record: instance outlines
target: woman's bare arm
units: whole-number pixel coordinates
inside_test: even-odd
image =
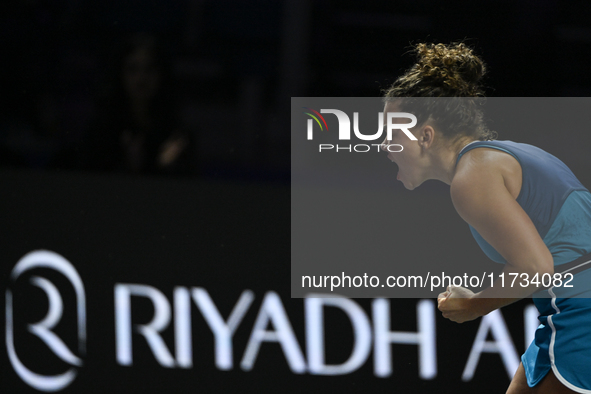
[[[508,279],[510,273],[525,274],[531,279],[536,274],[553,274],[553,258],[529,217],[517,202],[507,187],[511,180],[512,173],[507,171],[507,159],[516,160],[504,153],[478,149],[470,152],[463,158],[451,184],[451,192],[452,200],[457,211],[463,219],[477,230],[487,242],[497,250],[505,259],[507,263],[503,271]],[[439,302],[440,309],[444,312],[444,316],[459,322],[473,319],[528,296],[540,288],[535,285],[521,287],[522,281],[516,281],[512,287],[505,279],[504,287],[499,278],[492,286],[475,295],[466,289],[452,289],[442,296]],[[455,298],[463,298],[462,301],[451,301]]]

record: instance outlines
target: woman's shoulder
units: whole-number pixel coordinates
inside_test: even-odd
[[[461,153],[456,165],[456,172],[454,177],[454,181],[457,176],[462,177],[481,176],[484,172],[488,173],[496,171],[514,171],[521,168],[519,161],[514,153],[505,149],[499,149],[498,144],[489,144],[502,141],[487,141],[482,144],[476,143],[471,149]]]
[[[473,189],[481,189],[487,185],[498,185],[508,190],[516,199],[521,189],[522,177],[522,168],[520,163],[515,156],[508,152],[491,147],[483,146],[478,149],[472,149],[464,153],[461,159],[457,163],[456,171],[452,180],[451,186],[453,194],[469,192]]]

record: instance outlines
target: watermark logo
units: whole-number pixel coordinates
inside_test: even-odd
[[[317,116],[314,115],[308,112],[303,112],[313,118],[322,130],[323,130],[323,128],[322,124],[319,120],[318,118],[320,118],[324,124],[326,128],[327,132],[328,131],[328,127],[324,118],[320,113],[312,109],[307,107],[302,107],[305,109],[315,113]],[[311,119],[309,119],[308,124],[308,138],[310,141],[313,137],[312,130],[312,124]]]
[[[410,113],[402,112],[388,112],[386,118],[386,123],[384,126],[384,112],[378,112],[378,130],[373,134],[362,134],[359,127],[359,112],[353,112],[353,123],[352,128],[350,118],[345,112],[337,109],[320,109],[320,112],[307,107],[302,107],[309,112],[303,112],[311,118],[307,120],[307,140],[314,140],[314,124],[316,123],[321,131],[328,130],[328,126],[326,121],[322,114],[332,114],[336,116],[338,123],[338,139],[341,141],[349,141],[352,137],[351,129],[355,137],[363,141],[373,141],[382,139],[383,132],[386,130],[386,140],[392,141],[393,130],[400,130],[411,140],[415,141],[418,139],[408,130],[417,125],[417,120],[416,116]],[[326,150],[336,150],[338,153],[340,150],[360,152],[366,152],[370,151],[372,146],[376,147],[377,152],[383,147],[381,144],[361,144],[342,146],[331,144],[319,144],[319,152]],[[399,144],[384,145],[389,152],[401,152],[404,148]],[[401,119],[411,120],[410,122],[398,123]]]
[[[6,345],[10,362],[17,375],[26,383],[37,390],[49,392],[58,391],[68,386],[76,377],[78,368],[82,366],[83,362],[80,356],[84,355],[86,350],[86,312],[85,293],[82,281],[78,273],[72,264],[59,254],[49,251],[40,250],[31,252],[18,261],[11,273],[10,280],[10,285],[6,291]],[[62,339],[53,331],[61,320],[64,310],[64,304],[62,296],[56,285],[48,279],[40,276],[31,276],[29,280],[31,284],[44,292],[48,302],[48,309],[45,317],[38,322],[27,325],[28,332],[40,339],[54,355],[70,365],[69,369],[61,374],[45,375],[35,372],[28,368],[18,355],[15,343],[15,331],[13,301],[13,293],[10,287],[15,287],[17,279],[26,272],[39,268],[50,269],[64,276],[73,287],[76,298],[78,356],[73,353]]]

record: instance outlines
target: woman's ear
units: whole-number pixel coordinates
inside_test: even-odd
[[[420,146],[424,148],[428,148],[431,147],[434,141],[435,135],[435,131],[432,126],[428,125],[426,125],[421,130],[419,138],[418,138]]]

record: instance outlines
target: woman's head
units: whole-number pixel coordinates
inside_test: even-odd
[[[121,65],[120,64],[121,80],[124,91],[129,100],[139,102],[148,102],[154,99],[158,92],[161,82],[161,74],[163,70],[161,49],[158,44],[155,38],[143,34],[139,34],[132,37],[124,43],[120,59]]]
[[[399,133],[393,132],[391,141],[385,141],[384,144],[397,143],[404,145],[404,149],[398,153],[388,153],[388,157],[399,166],[398,177],[408,189],[413,189],[428,179],[437,179],[449,183],[453,175],[457,156],[462,147],[475,140],[485,140],[494,139],[493,132],[489,131],[484,123],[481,107],[484,95],[480,82],[486,68],[483,62],[472,50],[462,43],[448,45],[440,44],[419,44],[415,46],[416,63],[393,83],[385,92],[385,104],[384,115],[393,112],[408,112],[416,116],[418,121],[416,126],[410,129],[418,140],[410,141]]]
[[[174,122],[174,86],[171,79],[169,56],[165,46],[157,37],[144,33],[137,33],[117,42],[109,56],[108,83],[104,85],[103,97],[101,101],[102,117],[105,123],[110,124],[104,129],[110,129],[113,134],[117,134],[126,129],[135,131],[142,128],[149,122],[153,130],[162,129],[164,125],[167,130],[174,127],[169,125]]]
[[[166,50],[162,42],[155,36],[145,33],[135,33],[118,41],[107,58],[108,62],[108,83],[104,92],[105,105],[116,113],[120,111],[128,111],[131,105],[143,105],[150,106],[151,111],[159,111],[162,105],[166,106],[169,100],[170,90],[170,66]]]
[[[485,96],[480,81],[487,69],[484,63],[465,43],[439,44],[422,44],[415,45],[416,63],[394,82],[385,92],[386,109],[393,104],[401,111],[413,113],[418,119],[418,127],[429,122],[451,143],[466,139],[477,140],[494,139],[494,133],[486,128],[480,107]]]

